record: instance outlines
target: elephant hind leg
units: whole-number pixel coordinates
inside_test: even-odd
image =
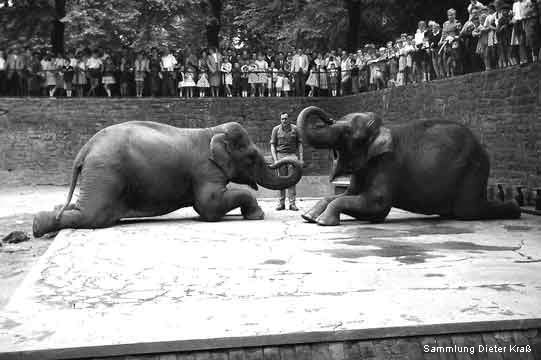
[[[79,229],[83,229],[102,228],[111,226],[118,222],[120,218],[111,215],[109,211],[98,212],[94,214],[89,214],[80,210],[72,207],[70,210],[65,210],[60,219],[56,219],[57,211],[48,211],[40,212],[34,216],[33,225],[33,233],[34,237],[38,238],[46,234],[68,228]]]
[[[486,192],[488,173],[488,167],[486,168],[478,168],[468,173],[464,178],[457,193],[453,208],[453,218],[460,220],[484,220],[507,219],[516,219],[521,217],[521,209],[515,201],[501,202],[487,200]]]

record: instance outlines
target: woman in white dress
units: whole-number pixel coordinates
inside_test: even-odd
[[[232,97],[231,87],[233,82],[232,73],[232,65],[228,58],[226,57],[223,62],[220,70],[222,74],[224,87],[226,94],[227,97]]]

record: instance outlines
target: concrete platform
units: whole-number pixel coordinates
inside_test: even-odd
[[[267,215],[266,221],[244,222],[238,213],[228,216],[226,221],[210,224],[197,221],[193,210],[185,209],[162,218],[132,222],[108,229],[83,231],[65,230],[60,233],[0,314],[0,359],[40,350],[41,358],[50,351],[90,347],[102,348],[122,344],[182,342],[185,349],[212,348],[213,339],[226,339],[215,343],[224,348],[228,338],[237,341],[277,336],[299,342],[307,338],[297,334],[319,334],[328,338],[351,331],[388,331],[399,327],[411,335],[415,328],[445,324],[494,324],[516,320],[518,325],[541,317],[541,219],[527,214],[519,221],[469,222],[445,221],[394,210],[385,224],[363,224],[344,217],[342,227],[325,228],[302,222],[298,213],[273,211],[274,201],[260,201]],[[304,210],[314,203],[310,200],[298,203]],[[103,350],[99,354],[112,356],[120,353]],[[159,346],[152,348],[152,353],[165,352]]]

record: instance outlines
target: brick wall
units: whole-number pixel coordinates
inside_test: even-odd
[[[441,118],[463,122],[471,127],[488,149],[491,156],[493,181],[534,186],[541,186],[541,166],[540,157],[541,145],[540,92],[541,66],[535,65],[530,67],[518,68],[464,76],[452,79],[341,98],[262,98],[176,99],[170,98],[148,99],[103,99],[99,98],[63,99],[35,98],[0,98],[0,109],[8,110],[7,115],[0,115],[0,186],[30,184],[65,184],[69,182],[71,163],[80,147],[97,131],[111,124],[132,120],[153,120],[181,127],[205,127],[236,120],[245,127],[256,144],[268,154],[270,152],[268,143],[272,127],[278,123],[280,111],[289,111],[294,118],[302,108],[311,105],[320,106],[337,117],[353,111],[374,111],[382,114],[386,122],[403,122],[418,119]],[[307,149],[305,156],[308,164],[307,175],[328,174],[328,152]]]

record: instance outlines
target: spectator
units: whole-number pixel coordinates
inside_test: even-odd
[[[164,48],[160,63],[160,68],[162,76],[161,78],[162,88],[162,96],[172,96],[176,95],[175,84],[175,79],[174,75],[177,62],[176,58],[171,54],[170,50],[166,47]]]
[[[199,97],[205,97],[208,89],[210,86],[208,79],[208,75],[207,58],[208,57],[207,53],[204,49],[201,53],[201,57],[199,60],[199,72],[198,76],[197,87],[199,90]]]
[[[329,81],[331,92],[331,96],[337,96],[338,88],[338,70],[336,66],[336,62],[332,56],[331,56],[329,60],[328,67],[329,65]]]
[[[496,25],[496,19],[497,15],[496,10],[494,4],[490,4],[488,7],[488,14],[485,20],[484,28],[487,33],[487,53],[486,70],[490,70],[494,68],[494,64],[497,63],[497,48]]]
[[[533,0],[521,0],[521,13],[523,18],[522,23],[524,37],[525,57],[527,63],[530,59],[534,62],[538,62],[539,42],[539,17],[537,5],[537,1]]]
[[[88,58],[86,52],[79,51],[76,56],[76,61],[74,81],[77,96],[83,96],[84,94],[85,87],[87,84],[87,69],[86,65]]]
[[[319,87],[318,74],[317,66],[315,62],[311,65],[309,72],[309,76],[306,82],[306,86],[309,86],[309,91],[308,95],[309,97],[313,97],[315,93],[317,88]]]
[[[487,7],[477,0],[470,0],[470,4],[468,5],[467,9],[469,16],[469,20],[471,21],[473,17],[483,11],[487,11]]]
[[[456,18],[456,10],[451,8],[447,12],[448,20],[444,24],[442,30],[442,36],[439,44],[440,48],[439,52],[440,52],[442,57],[443,71],[444,76],[450,76],[450,70],[449,65],[451,64],[452,50],[451,46],[455,38],[459,36],[461,28],[461,24]]]
[[[96,92],[100,84],[101,74],[102,74],[103,66],[102,60],[98,56],[98,50],[93,50],[92,54],[87,61],[86,66],[87,67],[90,80],[90,88],[88,96],[92,95],[97,96]]]
[[[120,97],[124,97],[128,96],[129,84],[131,80],[131,76],[133,69],[131,63],[129,62],[127,54],[123,53],[120,59],[119,68],[118,66],[119,74],[119,81]]]
[[[308,70],[309,61],[306,55],[302,53],[302,49],[298,48],[296,54],[292,58],[291,68],[290,71],[294,74],[295,78],[295,92],[296,96],[305,96],[305,75]]]
[[[225,91],[225,95],[228,97],[232,97],[232,94],[231,87],[233,83],[232,72],[232,65],[230,61],[230,57],[224,57],[221,66],[220,70],[223,75],[223,82]]]
[[[233,65],[231,73],[232,77],[232,95],[235,96],[242,96],[242,91],[241,87],[242,77],[241,65],[237,60]]]
[[[112,86],[117,83],[116,82],[114,75],[116,68],[116,67],[111,56],[107,56],[103,65],[103,73],[102,82],[103,84],[108,97],[112,97]]]
[[[243,60],[243,64],[241,66],[242,77],[241,78],[241,83],[242,97],[247,97],[249,94],[251,88],[250,79],[250,63],[247,61]]]
[[[219,89],[221,82],[221,75],[220,71],[222,62],[222,55],[218,52],[216,48],[212,47],[210,50],[210,54],[207,58],[207,66],[209,73],[209,81],[211,89],[211,96],[215,97],[219,96]]]
[[[478,14],[476,14],[468,20],[464,25],[460,33],[460,37],[462,41],[464,51],[463,62],[464,72],[467,73],[480,70],[480,66],[476,52],[477,41],[477,37],[473,37],[473,32],[479,25],[479,18]]]
[[[522,64],[526,62],[525,39],[524,35],[523,22],[524,18],[522,12],[523,9],[521,0],[515,0],[513,4],[512,10],[513,16],[511,22],[513,26],[511,41],[513,60],[512,62],[516,65],[517,64]]]
[[[46,55],[44,57],[40,62],[42,74],[42,76],[45,80],[43,84],[45,95],[52,97],[54,93],[56,85],[55,66],[53,61],[51,52],[47,51]]]
[[[344,95],[348,93],[351,87],[351,72],[352,62],[349,56],[346,51],[342,51],[341,55],[340,66],[341,73],[340,74],[340,95]]]
[[[512,16],[510,10],[510,6],[505,3],[500,5],[497,15],[496,20],[496,34],[498,47],[499,63],[499,67],[503,68],[511,65],[511,46],[512,24],[511,25]]]
[[[276,93],[276,83],[279,70],[276,66],[275,61],[271,60],[269,67],[267,79],[267,96],[270,97],[275,95]]]
[[[0,96],[2,96],[6,94],[6,80],[7,64],[5,56],[3,50],[0,50]]]
[[[150,70],[149,65],[149,61],[144,55],[143,51],[138,51],[136,57],[134,64],[134,76],[136,87],[136,97],[143,97],[144,84],[146,75]]]
[[[68,51],[64,59],[64,84],[67,97],[72,97],[73,82],[75,69],[76,65],[76,60],[72,51]]]
[[[22,72],[24,69],[24,58],[20,55],[18,46],[14,46],[11,51],[7,58],[7,81],[10,91],[10,95],[18,96],[23,95],[24,81],[22,74]]]
[[[186,96],[191,99],[194,95],[193,91],[196,86],[195,80],[196,74],[196,70],[194,66],[190,63],[189,62],[186,66],[185,71],[183,75],[183,78],[182,87],[186,89]]]
[[[428,47],[427,26],[425,21],[420,21],[418,24],[418,28],[415,35],[414,40],[415,49],[413,53],[413,69],[414,77],[415,81],[429,81],[427,68],[428,60],[428,55],[427,51]]]
[[[26,87],[28,92],[27,94],[31,96],[34,95],[39,95],[40,91],[41,79],[40,74],[41,70],[41,66],[39,56],[39,54],[35,52],[32,56],[26,63],[26,75],[25,75],[27,83]]]
[[[255,86],[255,90],[258,94],[259,97],[264,96],[265,90],[267,83],[267,78],[268,64],[263,54],[258,52],[257,56],[257,60],[254,62],[255,66],[256,77]]]
[[[434,21],[430,21],[429,24],[430,30],[427,35],[428,37],[429,49],[432,62],[432,66],[434,70],[435,79],[436,78],[438,79],[443,77],[443,73],[441,59],[439,52],[439,44],[441,40],[441,28],[439,24]]]
[[[150,96],[158,96],[160,91],[161,84],[161,80],[163,76],[161,72],[161,59],[158,52],[157,48],[152,48],[149,59],[149,76]]]
[[[485,69],[490,69],[490,60],[488,56],[488,49],[487,51],[488,43],[488,31],[485,26],[487,15],[489,14],[483,13],[480,18],[479,27],[472,32],[474,36],[478,37],[477,47],[476,51],[478,55],[482,57]]]

